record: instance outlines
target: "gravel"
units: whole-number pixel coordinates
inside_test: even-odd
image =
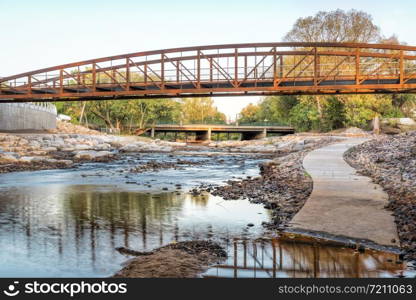
[[[389,203],[386,208],[392,210],[395,218],[402,248],[405,250],[407,259],[416,259],[416,131],[414,131],[394,136],[383,136],[355,147],[346,152],[345,158],[353,167],[357,168],[359,173],[372,178],[374,182],[382,186],[389,196]]]

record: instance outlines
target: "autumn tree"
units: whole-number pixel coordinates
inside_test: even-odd
[[[181,110],[182,112],[181,121],[187,123],[201,123],[220,122],[225,123],[227,117],[222,113],[218,111],[217,107],[214,106],[214,102],[211,98],[205,97],[207,98],[186,98],[181,101]]]
[[[298,19],[290,31],[285,35],[284,40],[290,42],[348,42],[367,43],[380,41],[381,37],[380,30],[378,26],[374,24],[371,15],[361,11],[354,10],[346,11],[338,9],[337,10],[328,12],[322,11],[318,12],[316,15]]]
[[[240,114],[239,119],[238,121],[241,123],[249,123],[258,122],[259,120],[259,115],[260,109],[259,105],[253,104],[251,103],[249,104],[241,110]]]

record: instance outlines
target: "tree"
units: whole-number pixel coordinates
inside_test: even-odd
[[[363,95],[355,95],[353,96],[339,96],[335,97],[315,96],[309,104],[302,103],[299,107],[297,106],[291,114],[291,122],[295,124],[299,124],[300,116],[310,119],[301,124],[301,128],[308,128],[313,129],[318,121],[320,130],[329,130],[337,128],[341,126],[351,126],[366,127],[370,120],[377,116],[396,116],[401,113],[394,106],[398,107],[405,111],[414,104],[412,98],[401,97],[397,95],[393,97],[394,101],[392,102],[391,96]],[[338,9],[338,10],[326,12],[320,10],[316,15],[298,19],[292,28],[283,39],[289,42],[343,42],[370,43],[374,42],[399,44],[398,38],[394,35],[388,38],[382,37],[379,27],[375,25],[371,16],[364,12],[355,10],[345,11]],[[317,111],[319,116],[319,120],[314,120],[314,112],[311,117],[303,112],[308,106],[313,112]],[[334,64],[333,58],[329,57],[321,57],[321,63],[326,64]],[[345,68],[351,68],[351,66],[346,65]],[[312,110],[311,103],[314,106]]]
[[[345,104],[337,97],[331,96],[333,97],[327,97],[325,102],[325,106],[323,108],[323,117],[321,120],[321,130],[328,131],[344,127],[346,123],[345,110]]]
[[[289,113],[289,121],[291,125],[295,127],[297,131],[320,130],[320,123],[319,114],[316,108],[313,104],[308,98],[304,97],[303,101],[301,101],[294,107],[292,109]]]
[[[407,117],[414,117],[414,116],[416,109],[416,95],[412,94],[393,94],[392,97],[392,104],[398,109],[399,109],[402,114]]]
[[[199,122],[203,123],[216,122],[220,122],[225,123],[226,117],[223,113],[219,112],[217,108],[214,105],[214,101],[210,98],[186,98],[181,101],[181,107],[182,113],[181,120],[182,122],[193,123]]]
[[[130,118],[130,124],[135,123],[138,127],[142,129],[149,125],[158,121],[161,122],[170,122],[179,120],[181,107],[181,104],[177,101],[170,99],[150,99],[146,100],[129,100],[126,108],[129,112]]]
[[[131,131],[132,127],[137,127],[142,129],[151,124],[157,121],[178,121],[180,115],[181,105],[177,100],[167,99],[149,99],[147,100],[113,100],[101,101],[79,102],[68,102],[61,104],[57,104],[58,112],[70,115],[74,121],[81,120],[81,115],[84,116],[83,120],[88,120],[88,123],[100,126],[104,125],[109,128],[127,129]]]
[[[259,105],[253,104],[251,103],[249,104],[241,110],[239,120],[237,120],[241,123],[252,123],[260,121],[259,119],[259,115],[260,109]]]
[[[263,101],[259,104],[260,108],[259,116],[261,120],[268,120],[272,122],[279,123],[288,123],[290,118],[289,115],[291,109],[296,106],[299,102],[300,97],[292,96],[271,96],[263,99]]]
[[[285,35],[284,40],[290,42],[363,42],[361,43],[378,42],[381,38],[379,27],[374,24],[371,15],[361,11],[354,10],[346,11],[338,9],[337,10],[328,12],[322,11],[318,12],[316,15],[298,19],[290,31]]]
[[[341,96],[343,97],[348,98],[342,102],[345,104],[345,122],[347,126],[352,126],[364,128],[368,127],[369,123],[377,116],[392,117],[396,117],[400,116],[400,112],[392,105],[392,100],[390,96],[380,95],[351,95],[349,96]]]

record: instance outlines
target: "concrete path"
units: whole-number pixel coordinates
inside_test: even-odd
[[[330,234],[359,239],[367,239],[381,245],[392,246],[399,246],[398,242],[392,243],[393,239],[399,241],[392,213],[384,209],[388,196],[379,185],[373,184],[370,178],[357,175],[354,169],[344,161],[343,155],[346,150],[355,145],[362,143],[366,139],[350,138],[350,139],[310,152],[304,159],[303,164],[305,169],[312,177],[314,183],[313,192],[302,209],[296,214],[291,223],[293,230],[325,232]]]

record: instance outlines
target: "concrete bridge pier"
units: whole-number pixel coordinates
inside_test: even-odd
[[[211,129],[212,128],[209,128],[205,131],[196,131],[196,141],[211,141],[212,134]]]
[[[241,140],[250,140],[266,138],[267,136],[267,129],[265,128],[264,127],[263,131],[257,132],[259,131],[253,132],[243,132],[241,135]]]

